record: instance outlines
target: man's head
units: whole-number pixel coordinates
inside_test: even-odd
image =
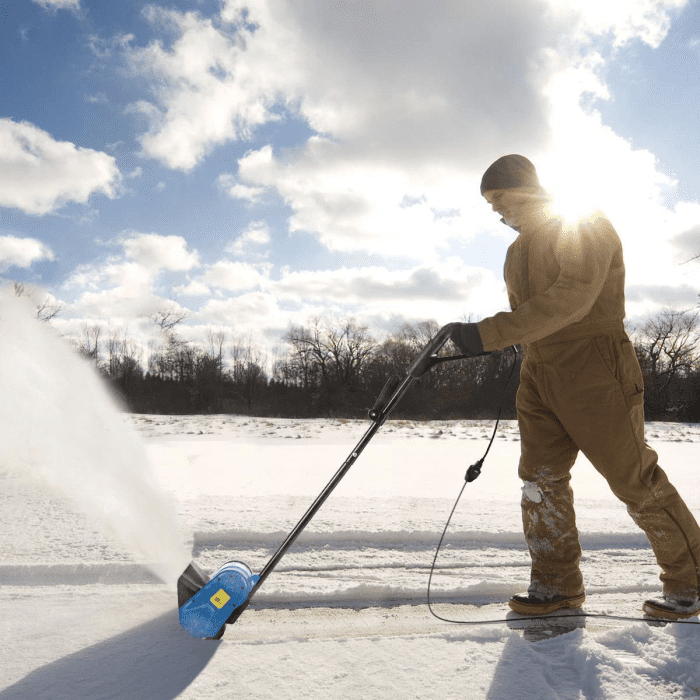
[[[483,196],[486,191],[501,189],[509,189],[521,187],[526,187],[539,189],[540,185],[534,165],[526,158],[520,155],[513,154],[502,157],[495,161],[484,173],[481,183],[481,192]]]
[[[490,166],[484,174],[481,183],[481,193],[492,206],[493,210],[501,214],[504,222],[512,226],[519,226],[522,210],[529,204],[540,200],[545,193],[542,189],[534,166],[527,158],[514,154],[501,157]]]

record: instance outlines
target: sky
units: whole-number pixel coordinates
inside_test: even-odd
[[[105,3],[94,0],[23,0],[0,3],[0,279],[23,283],[62,306],[53,323],[61,333],[78,336],[87,324],[125,333],[145,344],[154,338],[153,314],[167,307],[187,313],[179,332],[196,342],[217,330],[267,349],[279,347],[289,327],[352,317],[380,340],[407,322],[477,320],[509,308],[502,273],[506,250],[517,234],[503,224],[478,192],[482,173],[495,159],[507,153],[525,154],[537,167],[542,185],[575,210],[595,205],[608,214],[625,249],[627,316],[631,323],[664,308],[691,309],[700,302],[700,211],[700,111],[700,8],[697,0],[457,0],[437,3],[426,0],[195,0]]]

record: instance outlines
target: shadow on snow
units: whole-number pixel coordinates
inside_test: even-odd
[[[21,680],[0,692],[1,700],[124,700],[172,700],[182,693],[208,664],[221,642],[193,638],[181,629],[176,610],[165,614],[127,631],[34,670]]]

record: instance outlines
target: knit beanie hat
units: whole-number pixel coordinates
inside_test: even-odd
[[[520,155],[512,154],[501,157],[495,161],[484,173],[481,183],[481,194],[488,190],[503,189],[518,187],[526,187],[541,188],[534,165],[526,158]]]

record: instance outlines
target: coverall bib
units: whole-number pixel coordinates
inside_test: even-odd
[[[600,213],[574,227],[564,227],[559,219],[545,218],[539,210],[521,227],[518,239],[509,247],[504,273],[512,311],[500,313],[477,324],[485,350],[498,350],[520,342],[525,352],[516,402],[521,441],[520,478],[524,481],[522,503],[524,533],[532,560],[530,593],[541,595],[576,595],[584,590],[579,564],[581,555],[569,474],[580,449],[607,482],[615,495],[624,502],[637,525],[646,533],[659,565],[664,593],[693,598],[700,590],[700,527],[658,464],[658,454],[644,441],[643,377],[634,349],[624,329],[624,266],[621,242],[608,220]]]

